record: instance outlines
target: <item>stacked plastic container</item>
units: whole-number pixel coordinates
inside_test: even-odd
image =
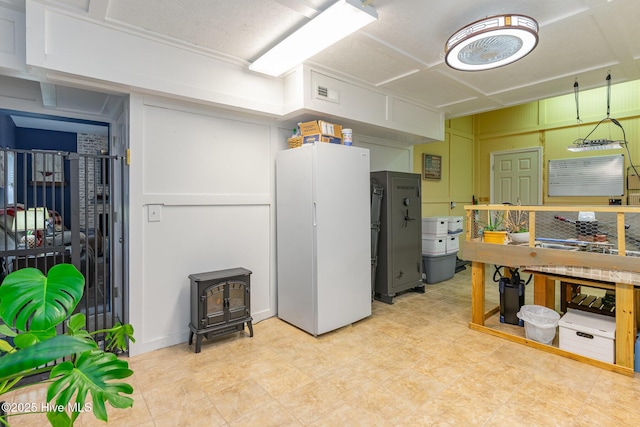
[[[422,219],[422,248],[423,270],[423,278],[426,283],[433,284],[451,279],[455,273],[457,254],[459,247],[459,235],[462,231],[462,217],[428,217]]]

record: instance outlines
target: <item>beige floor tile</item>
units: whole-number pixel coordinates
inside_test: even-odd
[[[494,413],[501,405],[497,402],[493,402],[485,400],[478,400],[475,396],[447,394],[442,393],[430,400],[418,408],[414,413],[403,420],[408,425],[441,425],[446,426],[450,425],[461,426],[479,426],[483,425],[492,417]]]
[[[507,425],[526,426],[570,426],[574,425],[574,421],[579,419],[580,408],[570,408],[572,407],[537,400],[532,398],[527,401],[511,401],[499,407],[492,418],[487,422],[486,426],[503,426]],[[607,424],[592,423],[591,426]]]
[[[287,363],[275,362],[270,370],[263,373],[260,377],[256,378],[256,382],[273,398],[277,398],[282,395],[298,389],[303,386],[313,381],[313,379],[302,371],[291,364]]]
[[[208,394],[208,399],[217,409],[226,421],[230,422],[239,418],[243,415],[274,400],[255,380],[249,380],[235,384],[225,389]]]
[[[334,427],[338,426],[351,427],[380,427],[390,425],[387,420],[381,419],[377,413],[371,413],[366,411],[361,408],[355,408],[348,404],[345,404],[340,407],[329,414],[323,417],[310,425],[314,427]]]
[[[349,406],[371,416],[384,421],[392,425],[398,422],[408,414],[413,413],[418,407],[418,403],[395,394],[390,391],[388,387],[388,382],[381,383],[373,382],[366,380],[358,380],[349,388],[345,395],[345,402],[349,402]]]
[[[302,425],[309,425],[334,411],[344,404],[343,397],[330,386],[321,382],[313,382],[305,385],[298,389],[281,396],[278,400]]]
[[[395,296],[393,304],[372,301],[372,316],[338,330],[315,337],[275,317],[254,324],[254,338],[240,332],[203,341],[202,351],[196,355],[193,345],[181,344],[127,359],[135,374],[129,379],[134,388],[134,408],[119,410],[108,407],[109,424],[120,427],[203,426],[348,426],[352,427],[459,426],[640,426],[640,375],[631,378],[469,329],[471,299],[470,268],[446,282],[426,285],[425,294],[409,292]],[[45,402],[45,389],[41,385],[3,395],[4,401],[25,402]],[[47,424],[43,414],[11,419],[13,426],[40,427]],[[500,304],[497,286],[492,281],[493,270],[487,269],[487,308]],[[486,324],[524,335],[523,327],[499,323],[494,315]],[[82,414],[76,423],[78,427],[106,425],[89,414]],[[532,301],[532,286],[527,286],[527,302]]]
[[[171,415],[179,411],[184,407],[194,401],[199,401],[207,397],[204,392],[192,379],[185,378],[178,381],[157,381],[153,386],[148,386],[141,390],[141,393],[152,417],[155,419],[164,414]]]
[[[258,426],[263,427],[291,427],[302,426],[302,424],[295,419],[280,403],[274,400],[244,415],[228,424],[231,427],[254,427]]]
[[[183,402],[182,406],[173,410],[169,413],[163,414],[159,417],[154,418],[155,427],[210,427],[225,426],[226,422],[224,418],[207,397],[200,400]]]

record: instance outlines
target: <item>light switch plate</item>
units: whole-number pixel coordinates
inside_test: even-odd
[[[161,206],[163,205],[148,205],[148,221],[151,222],[159,222],[161,219]]]

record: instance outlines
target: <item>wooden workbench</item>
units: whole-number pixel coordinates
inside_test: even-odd
[[[626,277],[625,272],[640,278],[640,263],[637,257],[609,255],[535,247],[535,235],[531,237],[529,245],[504,245],[485,243],[468,231],[473,226],[470,216],[471,211],[482,207],[474,205],[468,206],[467,239],[461,243],[461,259],[472,261],[472,312],[469,327],[476,330],[579,361],[630,376],[634,376],[634,346],[636,334],[637,317],[635,300],[640,292],[634,292],[634,288],[640,289],[631,282],[600,280],[553,273],[555,267],[578,266],[588,266],[592,269],[601,269],[605,272],[613,272],[612,276],[617,278]],[[555,309],[555,291],[556,281],[568,282],[596,288],[614,289],[616,302],[616,322],[615,365],[586,357],[500,330],[485,326],[485,320],[499,312],[499,307],[493,307],[487,310],[485,306],[485,290],[486,264],[517,268],[534,275],[534,304]],[[624,216],[618,228],[624,240]],[[486,206],[490,209],[501,209],[502,205]],[[537,209],[551,207],[518,207],[522,209],[532,208]],[[564,274],[571,268],[559,268]],[[566,210],[566,207],[552,207],[557,210]],[[627,210],[631,208],[618,206],[617,209]],[[621,253],[625,253],[623,240]]]

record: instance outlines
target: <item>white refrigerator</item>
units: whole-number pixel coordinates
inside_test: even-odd
[[[315,336],[334,330],[370,316],[372,300],[371,277],[370,171],[369,149],[326,143],[317,143],[278,152],[276,160],[277,275],[278,317],[283,320]]]

